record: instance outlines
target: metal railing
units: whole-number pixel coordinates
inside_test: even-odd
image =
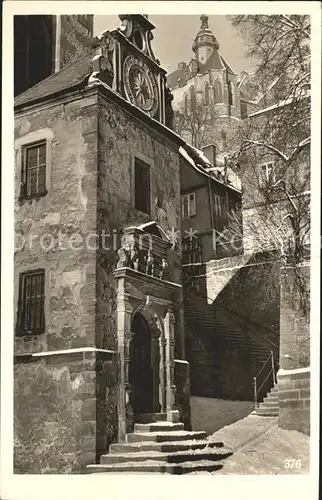
[[[261,369],[253,379],[254,393],[254,397],[255,409],[258,408],[258,401],[260,392],[264,386],[265,384],[269,379],[269,377],[272,377],[273,385],[274,386],[277,382],[275,368],[274,358],[273,351],[271,351],[270,354],[264,363]],[[265,377],[259,387],[258,386],[260,375]],[[263,369],[268,365],[269,369],[268,373]],[[266,372],[266,377],[265,375]]]

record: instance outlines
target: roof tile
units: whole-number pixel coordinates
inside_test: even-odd
[[[82,58],[64,67],[60,71],[49,76],[49,77],[30,88],[15,98],[14,103],[15,108],[40,100],[51,95],[69,88],[71,88],[85,80],[85,77],[91,73],[91,63],[93,55],[89,53]]]

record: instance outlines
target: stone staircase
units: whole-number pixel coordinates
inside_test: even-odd
[[[279,409],[278,400],[278,390],[277,383],[268,393],[266,397],[264,399],[255,410],[253,413],[260,416],[278,416]]]
[[[250,354],[260,362],[265,361],[271,350],[272,346],[268,344],[258,335],[257,336],[248,331],[247,339],[239,329],[224,325],[225,317],[222,318],[222,322],[215,318],[212,308],[206,305],[204,298],[195,294],[191,296],[185,296],[184,307],[185,320],[188,326],[192,329],[203,330],[207,334],[212,336],[215,334],[218,341],[221,341],[234,348],[240,349]]]
[[[87,473],[114,473],[118,472],[133,473],[146,473],[150,472],[159,473],[182,474],[205,471],[211,472],[221,469],[223,465],[221,461],[232,454],[231,450],[224,447],[223,443],[209,440],[205,431],[184,431],[182,422],[175,423],[162,420],[150,423],[135,423],[134,432],[127,434],[125,443],[110,444],[109,453],[100,456],[100,464],[87,465]]]

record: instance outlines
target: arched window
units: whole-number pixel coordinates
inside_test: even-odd
[[[184,113],[187,114],[188,112],[188,96],[185,92],[183,99],[183,101]]]
[[[233,85],[231,81],[229,81],[228,84],[228,102],[230,106],[233,106],[234,104],[234,90]]]
[[[222,103],[223,101],[223,95],[222,86],[221,82],[217,79],[214,83],[213,87],[214,99],[214,103]]]
[[[49,76],[53,70],[53,23],[52,16],[41,15],[19,16],[14,17],[14,77],[15,95],[17,95]]]
[[[207,106],[209,105],[209,85],[207,81],[204,86],[204,105]]]
[[[191,107],[194,107],[196,104],[196,94],[194,86],[192,85],[189,90],[190,94],[190,99]]]

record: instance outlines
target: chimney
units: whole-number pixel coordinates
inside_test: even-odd
[[[211,163],[212,165],[212,166],[216,167],[216,148],[215,144],[210,144],[208,145],[203,147],[202,150],[203,153]]]
[[[186,66],[186,63],[184,62],[179,62],[178,65],[178,70],[184,70]]]

